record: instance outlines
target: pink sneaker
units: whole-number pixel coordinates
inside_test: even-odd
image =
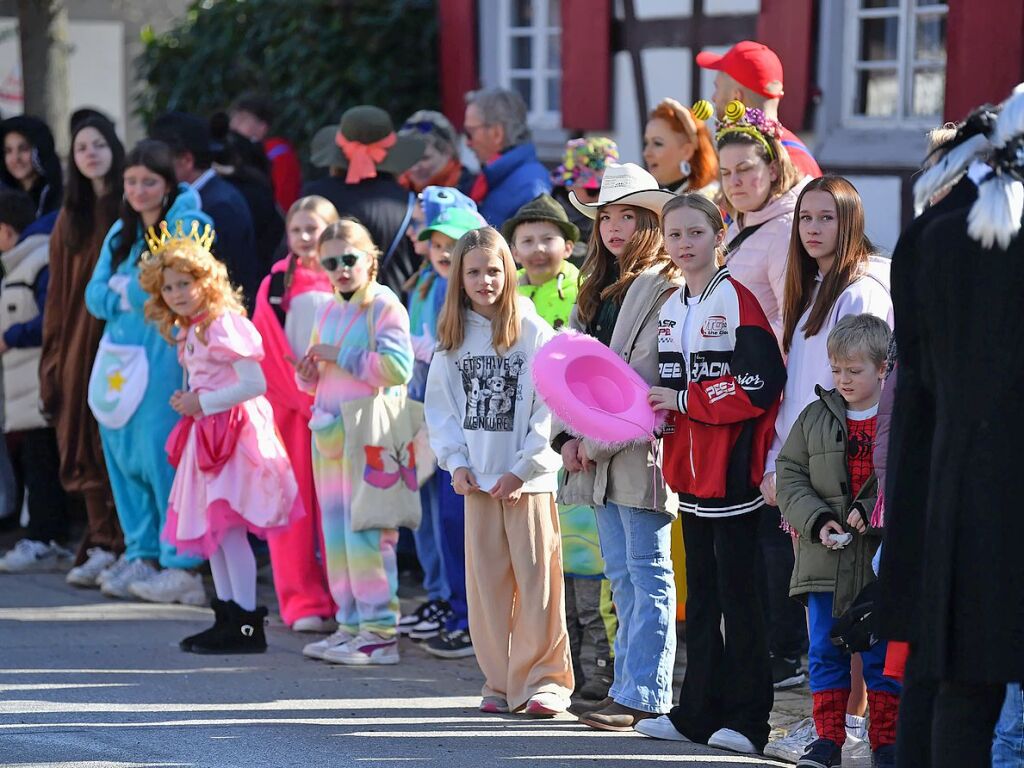
[[[566,711],[567,705],[559,695],[549,692],[540,692],[530,698],[524,710],[524,714],[531,717],[544,718],[553,717]]]
[[[483,713],[494,714],[505,714],[509,712],[509,707],[506,699],[496,696],[484,696],[479,707],[479,711]]]

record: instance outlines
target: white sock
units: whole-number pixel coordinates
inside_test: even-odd
[[[226,602],[233,600],[233,595],[231,587],[231,581],[225,557],[220,547],[211,554],[209,560],[216,593],[218,598],[222,601]]]
[[[256,562],[247,538],[245,528],[238,526],[228,530],[222,538],[218,552],[222,556],[233,599],[243,610],[252,611],[256,608]],[[217,587],[218,597],[221,589]]]
[[[845,724],[847,729],[856,732],[863,731],[866,721],[866,717],[859,716],[849,713],[847,713],[845,717]]]

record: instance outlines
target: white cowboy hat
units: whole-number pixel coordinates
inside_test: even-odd
[[[664,205],[675,195],[671,192],[660,189],[657,181],[649,172],[632,163],[608,165],[603,176],[597,203],[583,203],[578,200],[574,191],[569,190],[569,200],[575,208],[590,219],[596,219],[599,208],[611,204],[629,205],[648,209],[659,215]]]

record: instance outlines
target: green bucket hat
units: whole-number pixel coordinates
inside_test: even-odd
[[[421,158],[425,147],[424,141],[416,136],[396,136],[391,118],[385,110],[369,105],[361,105],[350,108],[343,114],[339,125],[326,126],[317,131],[311,142],[311,162],[318,167],[340,166],[346,169],[349,165],[349,160],[341,146],[343,140],[371,147],[382,141],[394,143],[381,149],[382,159],[373,159],[377,170],[396,175],[403,173]]]
[[[457,240],[470,231],[487,226],[486,221],[478,212],[462,208],[447,208],[427,227],[422,230],[417,238],[422,241],[429,240],[432,232],[438,232]]]
[[[542,221],[554,223],[560,230],[566,240],[577,242],[580,238],[580,232],[577,226],[570,221],[563,207],[551,196],[547,194],[542,194],[521,207],[514,216],[506,221],[502,226],[502,235],[510,245],[517,225],[528,222]]]

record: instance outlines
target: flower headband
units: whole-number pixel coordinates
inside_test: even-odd
[[[600,186],[600,179],[608,163],[618,162],[619,155],[616,143],[609,138],[601,137],[593,137],[588,139],[583,138],[570,140],[567,144],[563,164],[552,174],[554,183],[565,187],[597,188]]]
[[[734,100],[729,102],[715,134],[717,142],[721,142],[722,138],[728,134],[737,133],[745,134],[755,139],[766,149],[769,158],[774,159],[775,153],[768,138],[777,140],[781,139],[781,123],[767,117],[762,110],[755,108],[748,108],[740,101]],[[700,100],[694,104],[692,111],[695,117],[702,120],[709,119],[715,110],[708,100]]]

